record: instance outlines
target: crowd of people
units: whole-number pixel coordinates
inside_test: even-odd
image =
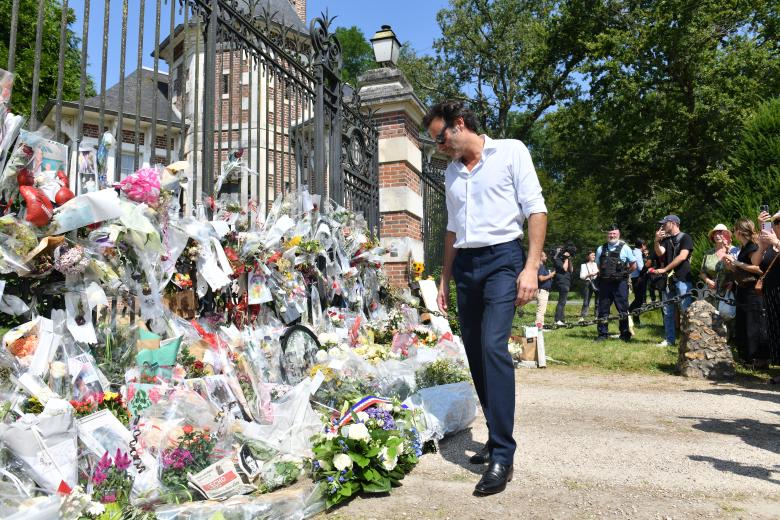
[[[780,262],[775,262],[780,251],[780,210],[773,215],[762,209],[756,221],[748,218],[739,218],[731,229],[722,223],[716,224],[708,234],[711,247],[703,256],[696,281],[691,264],[694,243],[691,236],[681,230],[681,219],[671,213],[660,220],[651,246],[641,238],[630,245],[622,239],[618,225],[608,227],[605,243],[587,252],[579,268],[579,277],[582,282],[582,306],[580,310],[580,322],[587,318],[592,300],[595,317],[606,318],[614,305],[617,314],[624,314],[641,308],[649,300],[666,302],[662,307],[664,336],[658,347],[668,347],[676,344],[680,316],[692,302],[691,292],[697,281],[706,286],[713,295],[710,299],[726,321],[730,345],[734,345],[739,363],[756,368],[765,368],[772,364],[780,364]],[[575,249],[568,247],[560,247],[552,251],[552,271],[547,266],[547,256],[543,255],[539,275],[539,294],[537,301],[536,324],[543,327],[547,303],[554,280],[558,290],[558,300],[553,322],[557,325],[565,325],[565,307],[573,282]],[[641,314],[619,320],[619,339],[631,342],[634,326],[641,326]],[[598,323],[596,341],[609,340],[607,321]],[[629,303],[629,293],[633,293],[633,300]]]

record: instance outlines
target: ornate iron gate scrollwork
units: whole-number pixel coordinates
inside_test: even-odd
[[[422,232],[425,262],[428,270],[432,269],[442,265],[447,218],[447,211],[445,193],[445,172],[447,165],[446,159],[434,156],[435,142],[427,140],[421,136],[421,143],[423,152],[422,171],[420,176],[423,201],[423,209]]]

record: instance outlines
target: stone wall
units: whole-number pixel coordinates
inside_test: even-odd
[[[706,301],[694,301],[683,316],[681,326],[682,330],[677,368],[684,377],[704,378],[716,380],[733,378],[735,374],[735,366],[731,350],[727,343],[727,334],[725,325],[714,306]]]

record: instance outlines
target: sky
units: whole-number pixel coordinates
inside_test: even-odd
[[[433,41],[441,35],[436,19],[436,13],[449,4],[447,0],[394,0],[387,2],[378,2],[374,0],[308,0],[307,11],[309,20],[327,10],[330,17],[336,16],[333,27],[345,27],[358,26],[369,40],[383,24],[391,25],[401,43],[409,42],[418,54],[431,54]],[[102,54],[103,19],[105,0],[91,0],[88,33],[88,72],[95,82],[96,90],[100,89]],[[122,0],[110,0],[106,85],[108,89],[119,80],[122,33],[121,20]],[[128,32],[126,40],[126,75],[137,68],[138,36],[141,0],[129,0],[128,23]],[[145,0],[142,65],[151,68],[155,65],[151,54],[155,44],[156,0]],[[170,30],[170,0],[161,0],[160,41],[164,40]],[[84,15],[84,0],[69,0],[69,6],[76,12],[77,20],[71,27],[78,36],[82,34]],[[175,18],[177,23],[183,21],[177,6]],[[160,60],[159,71],[167,71],[165,63]]]

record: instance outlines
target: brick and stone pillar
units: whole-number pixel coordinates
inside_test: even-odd
[[[401,71],[396,68],[386,67],[368,71],[359,78],[362,106],[374,110],[379,136],[378,149],[379,163],[380,233],[381,244],[389,250],[385,258],[385,271],[392,284],[399,286],[408,286],[410,261],[424,261],[422,234],[423,202],[420,185],[422,157],[418,133],[426,109]]]

